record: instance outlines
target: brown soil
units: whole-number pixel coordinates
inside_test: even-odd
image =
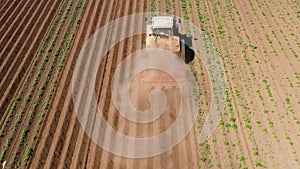
[[[299,118],[296,112],[300,110],[300,100],[299,96],[300,78],[299,55],[300,51],[299,34],[299,3],[292,1],[283,2],[279,0],[255,2],[242,2],[235,0],[223,1],[187,0],[187,8],[192,13],[186,13],[181,9],[182,0],[167,0],[155,1],[157,11],[165,12],[168,3],[173,4],[169,12],[181,17],[188,15],[191,21],[206,31],[220,54],[226,73],[229,90],[226,110],[223,117],[224,125],[219,126],[212,138],[202,145],[198,145],[198,131],[195,127],[185,139],[169,151],[158,156],[142,159],[133,159],[120,157],[105,151],[88,138],[77,119],[73,108],[71,79],[77,58],[82,47],[93,33],[109,22],[120,17],[149,10],[148,1],[132,0],[92,0],[84,1],[85,7],[80,24],[74,26],[75,37],[67,54],[54,57],[56,51],[61,48],[63,40],[63,32],[69,32],[68,27],[71,21],[69,14],[61,26],[57,23],[54,27],[46,46],[50,47],[50,42],[56,31],[61,31],[51,47],[52,51],[45,51],[42,55],[38,51],[56,17],[59,22],[68,8],[70,15],[75,11],[79,0],[43,1],[15,1],[1,0],[0,5],[0,112],[1,135],[0,142],[0,152],[6,151],[4,160],[8,161],[7,168],[20,167],[37,169],[44,168],[101,168],[105,169],[118,168],[162,168],[166,169],[219,168],[254,168],[260,164],[269,168],[299,168]],[[139,80],[133,81],[131,91],[131,98],[136,108],[143,110],[149,108],[148,95],[153,88],[161,88],[166,94],[170,104],[163,115],[153,123],[141,124],[130,122],[118,113],[111,100],[111,79],[115,70],[125,57],[141,49],[141,42],[145,39],[145,35],[138,35],[124,40],[110,50],[107,56],[102,62],[97,75],[96,91],[99,107],[109,124],[120,132],[133,137],[147,137],[161,133],[174,122],[179,108],[178,87],[171,81],[162,86],[144,81],[142,85]],[[210,100],[209,84],[207,74],[200,61],[196,58],[193,65],[201,90],[202,102]],[[198,125],[202,125],[207,113],[210,103],[202,104]],[[28,146],[33,149],[33,155],[26,166],[22,166]],[[121,30],[128,30],[127,24],[115,25]],[[62,5],[63,15],[57,15],[58,10]],[[16,98],[21,98],[16,103],[16,108],[12,111]],[[20,139],[25,131],[26,135],[20,144]],[[162,74],[154,71],[155,77]],[[49,107],[45,109],[45,103],[49,103]],[[198,11],[203,18],[199,20]],[[45,85],[41,95],[40,88]],[[112,38],[118,35],[107,35]],[[72,1],[71,7],[66,5]],[[30,99],[25,101],[29,93]],[[220,33],[222,28],[226,33]],[[39,67],[44,62],[43,68]],[[35,80],[39,71],[39,77]],[[10,138],[10,144],[6,145]],[[35,60],[38,65],[34,65]]]

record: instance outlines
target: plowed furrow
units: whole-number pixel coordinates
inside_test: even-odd
[[[89,138],[87,136],[76,118],[73,106],[72,93],[72,76],[74,67],[79,53],[82,46],[93,33],[102,26],[111,21],[125,15],[142,12],[147,10],[148,1],[141,1],[137,0],[129,1],[123,0],[105,1],[90,0],[86,4],[86,9],[82,19],[72,46],[70,53],[65,60],[61,76],[58,76],[58,84],[55,89],[54,98],[50,103],[51,106],[40,129],[42,131],[48,131],[38,134],[38,140],[34,143],[29,143],[34,149],[34,155],[29,164],[28,168],[99,168],[107,169],[118,168],[125,168],[129,169],[138,168],[165,168],[169,169],[196,168],[197,164],[196,150],[190,153],[190,149],[196,149],[194,131],[187,137],[182,144],[176,146],[171,150],[159,156],[142,159],[135,159],[123,158],[104,151]],[[113,47],[102,62],[98,71],[96,90],[100,109],[101,109],[106,120],[116,129],[125,134],[135,137],[160,133],[170,126],[169,122],[165,123],[158,123],[153,126],[145,126],[148,130],[144,131],[136,124],[127,122],[116,110],[111,99],[111,82],[114,71],[120,62],[127,56],[136,51],[141,49],[141,42],[144,38],[142,34],[137,36],[128,38]],[[23,36],[15,38],[10,38],[19,42],[23,39],[25,41],[33,40],[34,42],[31,49],[29,45],[17,43],[15,45],[8,39],[8,45],[13,45],[12,50],[3,45],[3,53],[9,55],[27,53],[17,58],[3,60],[7,65],[3,65],[0,74],[7,74],[3,79],[11,82],[1,84],[0,94],[5,94],[14,93],[21,87],[17,82],[27,73],[25,68],[29,66],[32,60],[35,49],[39,46],[38,40],[42,39],[43,31],[33,31],[29,30],[30,25],[38,25],[44,24],[43,30],[47,30],[46,23],[41,21],[35,14],[32,17],[26,20],[26,25],[21,24],[18,26],[24,30],[15,32],[19,34],[28,36],[28,39]],[[113,26],[117,34],[107,34],[108,42],[99,42],[99,38],[95,44],[110,45],[110,39],[116,38],[123,31],[127,31],[132,28],[128,27],[138,20],[131,20],[126,23],[119,23]],[[8,96],[4,99],[0,99],[0,107],[7,109],[8,104],[3,103],[12,100],[13,96]],[[91,68],[88,60],[83,68],[84,72],[83,77],[85,77]],[[39,5],[35,6],[38,13],[46,13],[42,11],[51,7],[41,8]],[[131,70],[137,64],[133,61],[124,69]],[[166,3],[162,1],[158,4],[163,12]],[[84,125],[92,127],[96,121],[89,121]],[[173,112],[178,111],[174,107],[167,110]],[[19,70],[12,69],[17,65],[21,65]],[[112,139],[107,135],[103,135],[103,139]],[[170,102],[176,104],[175,96]],[[141,106],[145,103],[141,101],[136,104]],[[26,90],[35,89],[27,85]],[[35,24],[30,19],[40,21]],[[14,147],[13,151],[19,151],[20,149]],[[67,27],[69,22],[66,22],[63,27]],[[44,102],[45,97],[41,97],[41,102]],[[143,27],[135,27],[134,29],[143,29]],[[37,96],[37,92],[34,92],[33,98]],[[25,115],[24,121],[30,118]],[[40,36],[35,38],[33,34],[37,34]],[[47,71],[50,64],[47,64],[46,69]],[[8,32],[7,35],[15,33],[13,32]],[[45,6],[46,1],[43,1],[43,6]],[[84,103],[83,106],[90,107]],[[75,0],[74,5],[79,1]],[[38,122],[35,118],[34,123]],[[20,125],[23,127],[25,122]],[[17,21],[11,21],[12,24]],[[57,67],[58,63],[53,65]],[[190,154],[194,156],[189,158]],[[59,37],[57,41],[61,41]],[[45,81],[43,77],[41,81]],[[28,107],[24,107],[28,111]]]
[[[58,168],[60,168],[64,166],[64,161],[66,157],[66,153],[70,153],[71,151],[67,150],[70,144],[70,140],[72,136],[74,131],[73,129],[74,127],[74,118],[72,118],[68,116],[67,117],[65,112],[63,117],[61,117],[58,126],[62,126],[62,124],[64,128],[60,128],[61,131],[73,131],[73,132],[68,132],[67,134],[63,133],[59,133],[62,135],[53,137],[55,138],[53,142],[52,146],[57,148],[56,149],[52,149],[50,150],[55,150],[49,153],[48,158],[49,159],[49,155],[55,151],[55,154],[52,160],[46,160],[49,161],[53,164],[59,164]],[[70,90],[71,88],[70,86],[66,86],[65,90],[63,91],[67,91],[65,103],[63,103],[64,107],[58,107],[58,109],[62,109],[62,111],[67,110],[67,112],[73,112],[73,106],[71,96],[72,91]],[[67,63],[71,63],[72,64],[67,64],[66,69],[67,73],[66,71],[67,76],[61,78],[65,81],[69,81],[71,79],[66,78],[71,76],[71,72],[69,66],[74,64],[75,59],[73,58],[69,58],[73,60]],[[91,3],[86,7],[89,9],[91,15],[92,11],[93,13],[93,8],[90,8]],[[83,19],[83,20],[86,26],[87,24],[86,19]],[[80,34],[83,38],[86,35],[80,33]],[[68,124],[71,123],[70,125],[66,126],[63,124]],[[94,7],[95,3],[91,5]],[[70,106],[68,108],[68,110],[66,106]],[[59,139],[61,140],[59,142],[58,138]],[[67,83],[70,84],[69,82]],[[50,158],[51,159],[51,155]]]
[[[37,7],[41,2],[36,1],[33,3],[28,3],[30,2],[25,3],[25,1],[20,2],[22,3],[16,4],[18,5],[16,9],[12,8],[15,10],[10,17],[6,18],[3,18],[3,22],[6,22],[2,28],[1,26],[0,33],[0,41],[2,42],[0,46],[0,62],[2,62],[3,63],[6,57],[2,55],[5,54],[9,52],[12,44],[18,42],[16,41],[20,36],[18,35],[22,32],[25,25],[28,24],[28,20],[29,20],[36,9]],[[10,11],[6,12],[9,13],[9,12]]]
[[[27,126],[27,122],[30,121],[32,122],[32,120],[34,121],[31,116],[30,117],[28,111],[29,113],[30,106],[29,104],[25,105],[23,108],[21,107],[26,113],[22,120],[22,123],[18,126],[18,130],[13,133],[15,135],[10,137],[14,138],[18,138],[22,129],[29,129],[29,131],[31,131],[29,126]],[[48,11],[47,17],[48,17],[52,16],[50,14],[55,12],[56,11],[51,9],[56,9],[60,2],[58,1],[57,0],[55,4],[53,4],[48,1],[49,2],[48,4],[44,6],[44,12]],[[20,149],[23,147],[21,146],[15,146],[18,140],[19,139],[14,139],[13,143],[10,145],[13,145],[10,147],[12,147],[8,152],[7,154],[9,158],[12,152],[19,152],[19,148]],[[40,15],[40,21],[43,21],[46,26],[47,24],[44,15]],[[45,73],[42,72],[42,78],[39,83],[42,83],[46,81],[45,77]],[[34,90],[32,91],[36,91],[36,92],[32,94],[32,98],[37,98],[38,90]],[[28,145],[31,145],[31,143],[29,143],[31,138],[24,139],[26,140],[25,143],[27,141]],[[45,66],[45,69],[48,70],[49,68],[49,64]],[[45,94],[44,97],[39,100],[43,101],[46,97]],[[32,88],[30,85],[26,85],[29,89]],[[39,31],[45,31],[48,29],[41,29]],[[21,154],[25,152],[20,151],[22,152],[18,154],[21,155],[23,155]],[[33,126],[31,126],[33,132],[34,129]],[[40,109],[42,109],[42,105],[41,103]],[[53,62],[49,62],[47,63],[51,63]],[[15,159],[18,160],[18,159],[19,158]]]
[[[11,24],[20,24],[20,22],[23,18],[24,14],[26,13],[26,11],[22,11],[22,8],[26,8],[29,9],[30,7],[31,6],[35,4],[24,1],[20,2],[18,1],[14,1],[8,9],[7,9],[5,14],[1,16],[0,21],[1,25],[3,25],[4,26],[0,28],[0,35],[1,42],[4,37],[5,39],[4,35],[6,32],[7,31],[14,31],[12,30],[7,29],[13,25]],[[0,48],[1,50],[4,44],[2,44],[1,43]],[[20,12],[21,11],[23,12]]]
[[[75,138],[77,138],[80,125],[79,125],[77,120],[76,119],[75,114],[73,114],[73,116],[68,118],[71,118],[71,121],[70,126],[67,133],[67,137],[63,144],[65,145],[63,148],[58,168],[68,167],[71,165],[71,161],[72,155],[74,151],[75,145]],[[79,38],[76,38],[74,42],[75,47],[73,49],[70,56],[78,55],[82,45],[83,45],[84,39],[87,39],[92,32],[91,31],[92,26],[91,22],[95,20],[91,20],[93,11],[93,9],[99,11],[101,4],[103,4],[103,1],[98,1],[98,5],[95,5],[95,1],[90,1],[88,5],[87,4],[87,9],[92,9],[90,10],[86,10],[86,14],[83,16],[86,16],[82,19],[85,24],[78,30]],[[66,78],[72,74],[73,66],[71,65],[75,65],[76,57],[71,57],[73,58],[72,62],[69,62],[66,67],[67,67],[66,71],[67,71],[68,76],[61,78],[65,81],[69,81],[71,80]],[[70,99],[71,101],[71,99],[68,95],[68,99]],[[72,103],[68,103],[68,104],[73,105]],[[70,89],[69,87],[69,92],[71,92]],[[93,7],[97,6],[95,9]],[[96,19],[95,21],[97,23],[98,23]]]
[[[12,64],[12,63],[16,62],[18,57],[13,57],[11,56],[16,56],[15,54],[19,51],[22,46],[24,41],[28,38],[29,33],[32,29],[33,25],[36,23],[36,19],[39,17],[41,12],[46,5],[47,1],[44,1],[41,3],[36,2],[30,9],[31,9],[26,16],[21,22],[15,29],[10,28],[9,30],[11,30],[9,32],[16,30],[16,32],[14,32],[14,36],[12,36],[9,33],[4,36],[9,39],[8,43],[5,38],[3,41],[4,49],[2,47],[0,50],[1,50],[0,55],[5,58],[6,58],[3,62],[3,63],[0,67],[0,75],[4,76],[10,73],[8,69]],[[17,17],[20,18],[22,17]]]
[[[77,167],[85,165],[86,158],[81,158],[81,156],[78,156],[78,152],[84,152],[85,155],[87,155],[87,148],[89,144],[90,141],[84,133],[83,129],[82,131],[81,129],[79,132],[78,140],[76,144],[76,149],[75,147],[74,155],[72,159],[72,161],[78,161],[78,163],[74,163],[71,165],[71,169],[73,167],[77,168]],[[113,2],[115,3],[110,2],[106,2],[106,3],[108,7],[106,8],[104,8],[103,14],[100,16],[104,16],[102,18],[102,24],[107,23],[113,19],[113,17],[110,12],[112,12],[112,13],[116,10],[115,1]],[[109,42],[102,42],[102,44],[109,44]],[[109,37],[112,35],[106,35]],[[84,72],[88,72],[90,71],[86,71]],[[104,62],[106,60],[105,58]],[[89,67],[85,68],[88,69],[88,68]],[[107,70],[109,70],[108,68]],[[108,17],[105,17],[106,16]]]
[[[100,166],[104,166],[107,164],[101,164],[102,159],[103,157],[101,156],[105,156],[106,152],[102,151],[101,148],[94,143],[91,143],[89,150],[90,150],[88,155],[90,160],[88,162],[88,167],[100,168]],[[117,16],[125,16],[128,11],[128,3],[130,2],[126,1],[128,2],[123,2],[119,8],[121,9],[119,10],[118,11]],[[121,54],[122,53],[126,53],[126,50],[122,50],[124,49],[124,45],[122,45],[128,41],[126,40],[117,45],[115,49],[114,47],[114,51],[118,51],[117,53]],[[101,92],[100,92],[104,81],[102,80],[101,80],[100,84],[96,84],[96,92],[99,93],[98,96],[97,100],[99,101],[103,100],[103,96],[101,99]],[[119,25],[119,27],[118,32],[122,31],[126,31],[126,23],[121,24],[123,25]],[[97,78],[102,79],[103,79],[104,73],[103,69],[101,69],[100,71],[99,69],[98,75],[100,75],[101,76]],[[122,59],[122,57],[117,57],[116,59],[115,57],[116,63],[119,63]],[[103,104],[100,105],[101,108],[100,108],[103,112]],[[99,66],[103,66],[104,68],[104,64]]]
[[[48,142],[52,140],[56,130],[58,126],[57,125],[58,122],[61,114],[60,115],[60,110],[54,108],[57,107],[62,107],[64,102],[66,98],[67,90],[68,85],[66,85],[61,88],[64,90],[61,90],[59,85],[56,91],[63,91],[62,95],[59,100],[53,100],[55,101],[51,103],[53,112],[51,111],[48,113],[46,119],[47,123],[44,123],[43,127],[42,128],[49,131],[49,135],[42,135],[38,142],[37,146],[37,150],[35,158],[40,158],[37,160],[33,159],[32,168],[38,168],[45,165],[46,161],[42,159],[47,157],[49,150],[50,146],[46,146],[45,148],[40,148],[38,147],[43,146]],[[76,30],[76,24],[74,28],[73,28],[67,24],[64,24],[63,29],[62,27],[61,32],[67,32],[69,33],[71,31],[70,28],[74,29],[75,28]],[[72,3],[72,7],[70,11],[68,12],[73,15],[75,7],[78,3],[78,1],[74,1],[70,0],[70,1],[65,2],[66,4],[70,2]],[[70,22],[72,16],[69,16],[65,22],[66,23]],[[62,48],[63,43],[62,45],[61,43],[58,47],[58,48]],[[71,34],[70,34],[66,36],[71,38],[72,34]],[[66,57],[64,52],[62,57]],[[68,61],[68,58],[66,58],[65,61]],[[59,42],[61,39],[56,40]],[[57,78],[61,77],[60,76],[59,74]],[[64,66],[62,66],[64,71]],[[57,105],[58,103],[59,101],[59,105]],[[79,16],[76,17],[80,17],[80,14]],[[59,79],[56,80],[60,81]],[[67,124],[66,126],[63,127],[67,127]],[[40,160],[41,157],[42,160]]]
[[[0,13],[1,19],[2,17],[5,13],[10,7],[12,4],[16,2],[16,1],[2,0],[0,3],[1,3],[0,6]]]
[[[36,23],[33,28],[30,26],[25,29],[29,30],[32,29],[30,33],[27,38],[23,40],[24,46],[18,51],[17,56],[11,56],[7,58],[15,58],[15,62],[10,67],[10,73],[7,73],[5,77],[6,79],[1,80],[1,85],[0,93],[4,95],[0,100],[0,109],[5,110],[8,106],[7,102],[11,101],[12,97],[15,92],[20,86],[24,80],[24,76],[26,73],[26,69],[32,61],[33,56],[37,50],[38,46],[41,44],[41,40],[45,35],[50,26],[50,24],[58,7],[61,4],[57,0],[53,5],[51,1],[47,6],[44,7],[43,14],[36,18]],[[20,69],[16,69],[16,67],[20,67]],[[18,53],[23,52],[23,54],[18,54]],[[16,54],[12,53],[11,55],[16,55]]]

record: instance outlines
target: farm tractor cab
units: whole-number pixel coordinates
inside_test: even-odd
[[[147,33],[146,40],[142,42],[142,47],[145,48],[158,48],[162,49],[167,50],[174,53],[178,56],[186,63],[190,62],[191,60],[186,57],[187,53],[189,55],[186,50],[191,50],[185,44],[185,35],[179,33],[178,23],[181,23],[181,21],[171,16],[154,16],[149,22],[147,18],[146,17],[147,25]]]

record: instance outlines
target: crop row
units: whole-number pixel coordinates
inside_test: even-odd
[[[73,1],[69,1],[67,5],[61,5],[57,15],[50,28],[39,50],[36,58],[33,62],[30,73],[26,78],[26,80],[20,93],[21,95],[25,90],[28,94],[23,94],[24,97],[22,114],[19,114],[14,124],[20,124],[26,109],[27,111],[26,115],[30,117],[28,118],[23,118],[23,121],[27,119],[26,126],[23,125],[19,127],[22,128],[19,140],[19,146],[28,145],[34,145],[33,141],[37,138],[44,117],[48,110],[61,72],[73,39],[75,35],[76,26],[80,21],[82,13],[84,9],[84,5],[81,0],[77,5],[73,13],[70,13]],[[26,146],[23,159],[23,165],[26,165],[33,153],[33,148]],[[12,115],[13,111],[17,110],[17,106],[22,97],[15,98],[15,100],[10,110],[11,111],[7,118],[8,120]],[[14,164],[18,156],[23,152],[18,152],[19,149],[11,154],[13,155],[11,164]],[[58,49],[54,52],[51,50],[56,46],[58,37],[62,37],[58,45]],[[26,141],[26,138],[29,134],[29,132],[33,135],[30,142]],[[68,24],[66,30],[62,33],[63,28],[65,24]],[[5,158],[5,154],[1,156],[1,160]],[[28,88],[39,89],[37,90],[28,90]],[[47,65],[50,59],[52,62],[48,65]],[[68,23],[64,23],[69,18]],[[54,58],[49,58],[52,54]],[[34,129],[34,133],[29,130]],[[36,125],[32,128],[34,122]],[[7,139],[11,141],[12,137]],[[37,94],[33,93],[38,90]],[[31,103],[31,107],[27,105]],[[39,111],[38,115],[35,114]],[[33,80],[31,76],[34,76]],[[31,85],[27,84],[31,82]],[[37,115],[38,119],[35,119]],[[16,126],[12,127],[16,129]]]

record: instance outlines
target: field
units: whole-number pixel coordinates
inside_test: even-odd
[[[300,59],[300,2],[296,0],[246,0],[242,1],[234,0],[144,0],[65,0],[15,1],[1,0],[0,5],[0,153],[0,163],[6,162],[5,168],[28,168],[32,169],[49,168],[75,168],[128,169],[153,168],[157,169],[236,168],[300,168]],[[83,46],[94,33],[106,24],[123,16],[144,12],[155,12],[178,16],[196,25],[208,38],[214,46],[224,68],[227,81],[226,104],[220,123],[213,135],[204,143],[200,144],[198,140],[201,128],[211,105],[210,83],[207,71],[197,56],[189,65],[198,82],[200,90],[200,109],[197,122],[184,140],[167,152],[153,157],[139,159],[122,157],[105,151],[88,137],[77,119],[72,98],[72,76],[77,59]],[[180,109],[178,87],[172,82],[165,84],[163,90],[167,96],[168,102],[165,113],[154,122],[147,124],[138,124],[130,121],[121,116],[114,106],[111,96],[112,77],[118,65],[129,55],[142,49],[142,45],[145,35],[141,34],[123,40],[110,49],[105,59],[101,62],[96,78],[95,91],[99,107],[104,117],[115,130],[132,137],[147,137],[161,133],[173,124]],[[138,75],[132,82],[130,95],[134,106],[141,110],[146,110],[150,106],[148,96],[153,84],[140,84]],[[130,31],[129,23],[119,23],[115,28],[119,30]],[[108,35],[108,39],[116,38],[117,34]],[[133,29],[143,29],[143,27],[137,27]],[[155,74],[161,73],[149,71]]]

